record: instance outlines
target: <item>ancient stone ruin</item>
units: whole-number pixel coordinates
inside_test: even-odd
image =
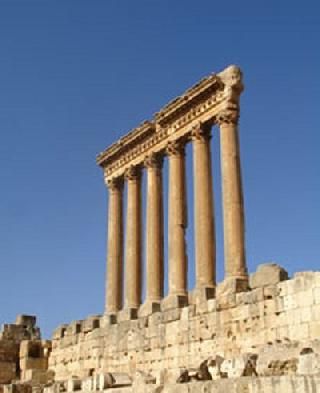
[[[248,275],[245,253],[244,209],[238,131],[240,93],[243,89],[242,74],[238,67],[231,66],[219,73],[208,76],[167,105],[149,121],[144,122],[99,155],[96,160],[102,168],[109,193],[106,304],[104,313],[59,326],[50,341],[41,340],[34,316],[19,316],[15,324],[4,325],[0,338],[0,393],[31,392],[47,393],[112,391],[133,393],[148,392],[202,392],[273,393],[320,392],[320,272],[296,273],[290,280],[285,269],[275,263],[264,263],[252,274]],[[216,260],[213,180],[211,168],[210,135],[213,126],[219,126],[222,193],[225,277],[221,283],[216,283]],[[194,237],[195,261],[188,260],[185,234],[187,226],[186,168],[185,147],[189,142],[192,146],[194,198]],[[163,159],[168,159],[168,212],[163,211]],[[142,173],[146,173],[146,230],[143,232]],[[195,267],[195,288],[189,291],[187,284],[188,266],[191,262]],[[168,237],[168,277],[164,278],[164,236]],[[163,228],[164,214],[168,214],[168,229]],[[143,251],[145,251],[146,276],[143,277]],[[164,279],[168,280],[168,295],[164,296]],[[123,198],[125,186],[127,191],[126,206]],[[147,290],[142,302],[143,284]]]

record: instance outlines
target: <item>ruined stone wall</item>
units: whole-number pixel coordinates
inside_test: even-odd
[[[36,353],[32,352],[31,347],[35,348],[36,347],[41,349],[45,343],[47,347],[51,347],[51,343],[47,344],[47,342],[40,340],[41,335],[40,330],[36,325],[36,317],[27,315],[19,315],[14,324],[4,324],[0,333],[0,384],[8,384],[15,380],[25,380],[27,370],[33,368],[39,368],[38,365],[34,365],[32,362],[37,362],[43,353]],[[47,364],[43,364],[43,369],[47,370]]]
[[[205,359],[218,354],[226,358],[234,358],[243,353],[259,353],[263,349],[284,346],[284,352],[291,345],[298,353],[312,341],[320,338],[320,272],[311,272],[297,273],[292,279],[279,282],[282,278],[280,273],[274,277],[271,270],[261,268],[250,278],[251,286],[255,288],[247,292],[224,295],[218,293],[216,298],[194,305],[162,312],[156,312],[148,317],[141,317],[135,320],[120,321],[116,324],[110,324],[110,320],[103,317],[92,317],[84,321],[78,321],[61,327],[56,330],[53,337],[53,350],[49,359],[49,368],[55,372],[56,380],[77,376],[81,378],[100,372],[125,372],[131,375],[137,370],[145,371],[159,378],[160,373],[166,370],[176,375],[179,369],[197,367]]]

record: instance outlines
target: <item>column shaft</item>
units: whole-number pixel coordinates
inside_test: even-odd
[[[126,172],[127,186],[127,209],[126,232],[125,272],[125,307],[128,309],[134,309],[138,308],[141,302],[141,260],[142,256],[141,245],[141,193],[141,178],[139,168],[133,167]]]
[[[146,161],[147,173],[147,215],[146,238],[146,303],[159,302],[163,295],[163,211],[162,188],[162,158],[153,153]]]
[[[109,191],[109,202],[108,225],[108,238],[107,275],[106,302],[106,312],[109,314],[114,314],[119,311],[122,305],[122,286],[123,264],[123,225],[122,198],[123,184],[121,179],[116,179],[108,183]]]
[[[194,129],[192,134],[193,138],[194,189],[194,209],[195,231],[195,248],[196,270],[196,288],[213,288],[215,285],[216,266],[215,245],[214,215],[212,174],[211,163],[210,140],[210,133],[200,125]]]
[[[238,115],[238,111],[226,111],[219,115],[218,120],[220,127],[221,166],[222,183],[223,205],[224,239],[225,269],[226,278],[247,278],[247,272],[245,256],[244,219],[244,212],[242,188],[238,133],[237,127]]]
[[[185,163],[184,146],[176,142],[169,143],[167,151],[169,156],[169,190],[168,235],[169,257],[169,295],[186,295],[187,291],[187,258],[186,251],[185,232],[187,224],[186,187],[185,182]]]

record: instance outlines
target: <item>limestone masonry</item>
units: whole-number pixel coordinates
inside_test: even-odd
[[[182,393],[201,392],[273,393],[320,392],[320,272],[296,273],[290,280],[285,269],[275,263],[259,264],[257,271],[248,276],[245,253],[244,209],[238,131],[240,93],[243,89],[242,74],[238,67],[232,65],[219,73],[208,76],[167,105],[150,120],[145,122],[97,156],[97,162],[102,168],[109,193],[106,300],[104,313],[59,326],[55,331],[51,341],[42,339],[34,316],[19,315],[15,324],[4,325],[0,337],[0,393],[42,393],[115,391],[119,393],[162,392]],[[216,284],[216,266],[214,200],[210,145],[211,127],[219,126],[222,192],[225,278],[221,283]],[[185,159],[185,145],[192,143],[193,160],[195,261],[188,261],[186,246],[187,209]],[[168,212],[164,212],[162,175],[164,158],[168,160]],[[146,232],[142,231],[142,174],[147,176],[146,205]],[[168,295],[164,297],[164,236],[168,236]],[[195,288],[188,292],[187,275],[189,262],[195,265]],[[142,276],[143,246],[146,258],[146,277]],[[142,279],[145,279],[146,295],[142,303]],[[164,214],[168,214],[168,229],[163,228]],[[123,202],[124,186],[127,190],[126,207]]]

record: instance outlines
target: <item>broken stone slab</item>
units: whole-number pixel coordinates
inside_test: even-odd
[[[299,347],[297,343],[282,343],[275,345],[268,345],[261,349],[257,361],[257,371],[259,376],[272,376],[291,375],[296,373],[297,366],[299,354]]]
[[[145,385],[154,384],[156,383],[156,378],[150,374],[147,373],[143,371],[138,370],[134,373],[133,380],[133,387],[135,390],[136,388],[138,392],[140,388]]]
[[[198,369],[185,369],[181,370],[180,374],[176,381],[176,383],[180,384],[183,383],[187,383],[191,381],[207,381],[212,380],[212,377],[210,372],[209,371],[208,366],[208,362],[209,361],[205,360],[200,365]]]
[[[251,289],[259,288],[267,286],[275,285],[282,281],[288,280],[289,276],[287,271],[282,267],[275,263],[272,262],[259,265],[256,272],[251,274],[249,277],[249,284]]]
[[[97,377],[98,385],[98,389],[101,391],[105,389],[113,387],[115,383],[115,379],[112,373],[105,373],[103,374],[99,374]]]
[[[248,353],[240,356],[236,358],[230,359],[225,359],[221,365],[220,369],[222,373],[226,374],[228,378],[237,378],[245,376],[257,376],[258,374],[256,370],[256,364],[258,356],[255,354]]]
[[[216,380],[222,378],[226,378],[227,376],[227,374],[222,372],[221,367],[225,359],[221,356],[219,355],[215,355],[217,356],[211,357],[207,360],[208,368],[209,373],[211,374],[212,380]]]
[[[96,389],[97,388],[101,391],[105,389],[111,388],[130,386],[132,385],[132,381],[130,377],[127,373],[113,372],[115,373],[106,373],[98,374],[96,379],[97,383]]]
[[[176,383],[180,384],[182,383],[186,383],[190,382],[191,379],[189,375],[189,371],[186,369],[185,369],[181,371],[179,376],[176,381]]]
[[[81,384],[82,382],[80,378],[74,377],[67,381],[67,392],[72,392],[81,390]]]
[[[81,387],[82,391],[86,392],[88,391],[92,391],[94,387],[94,378],[92,377],[87,377],[82,380],[82,382]]]

